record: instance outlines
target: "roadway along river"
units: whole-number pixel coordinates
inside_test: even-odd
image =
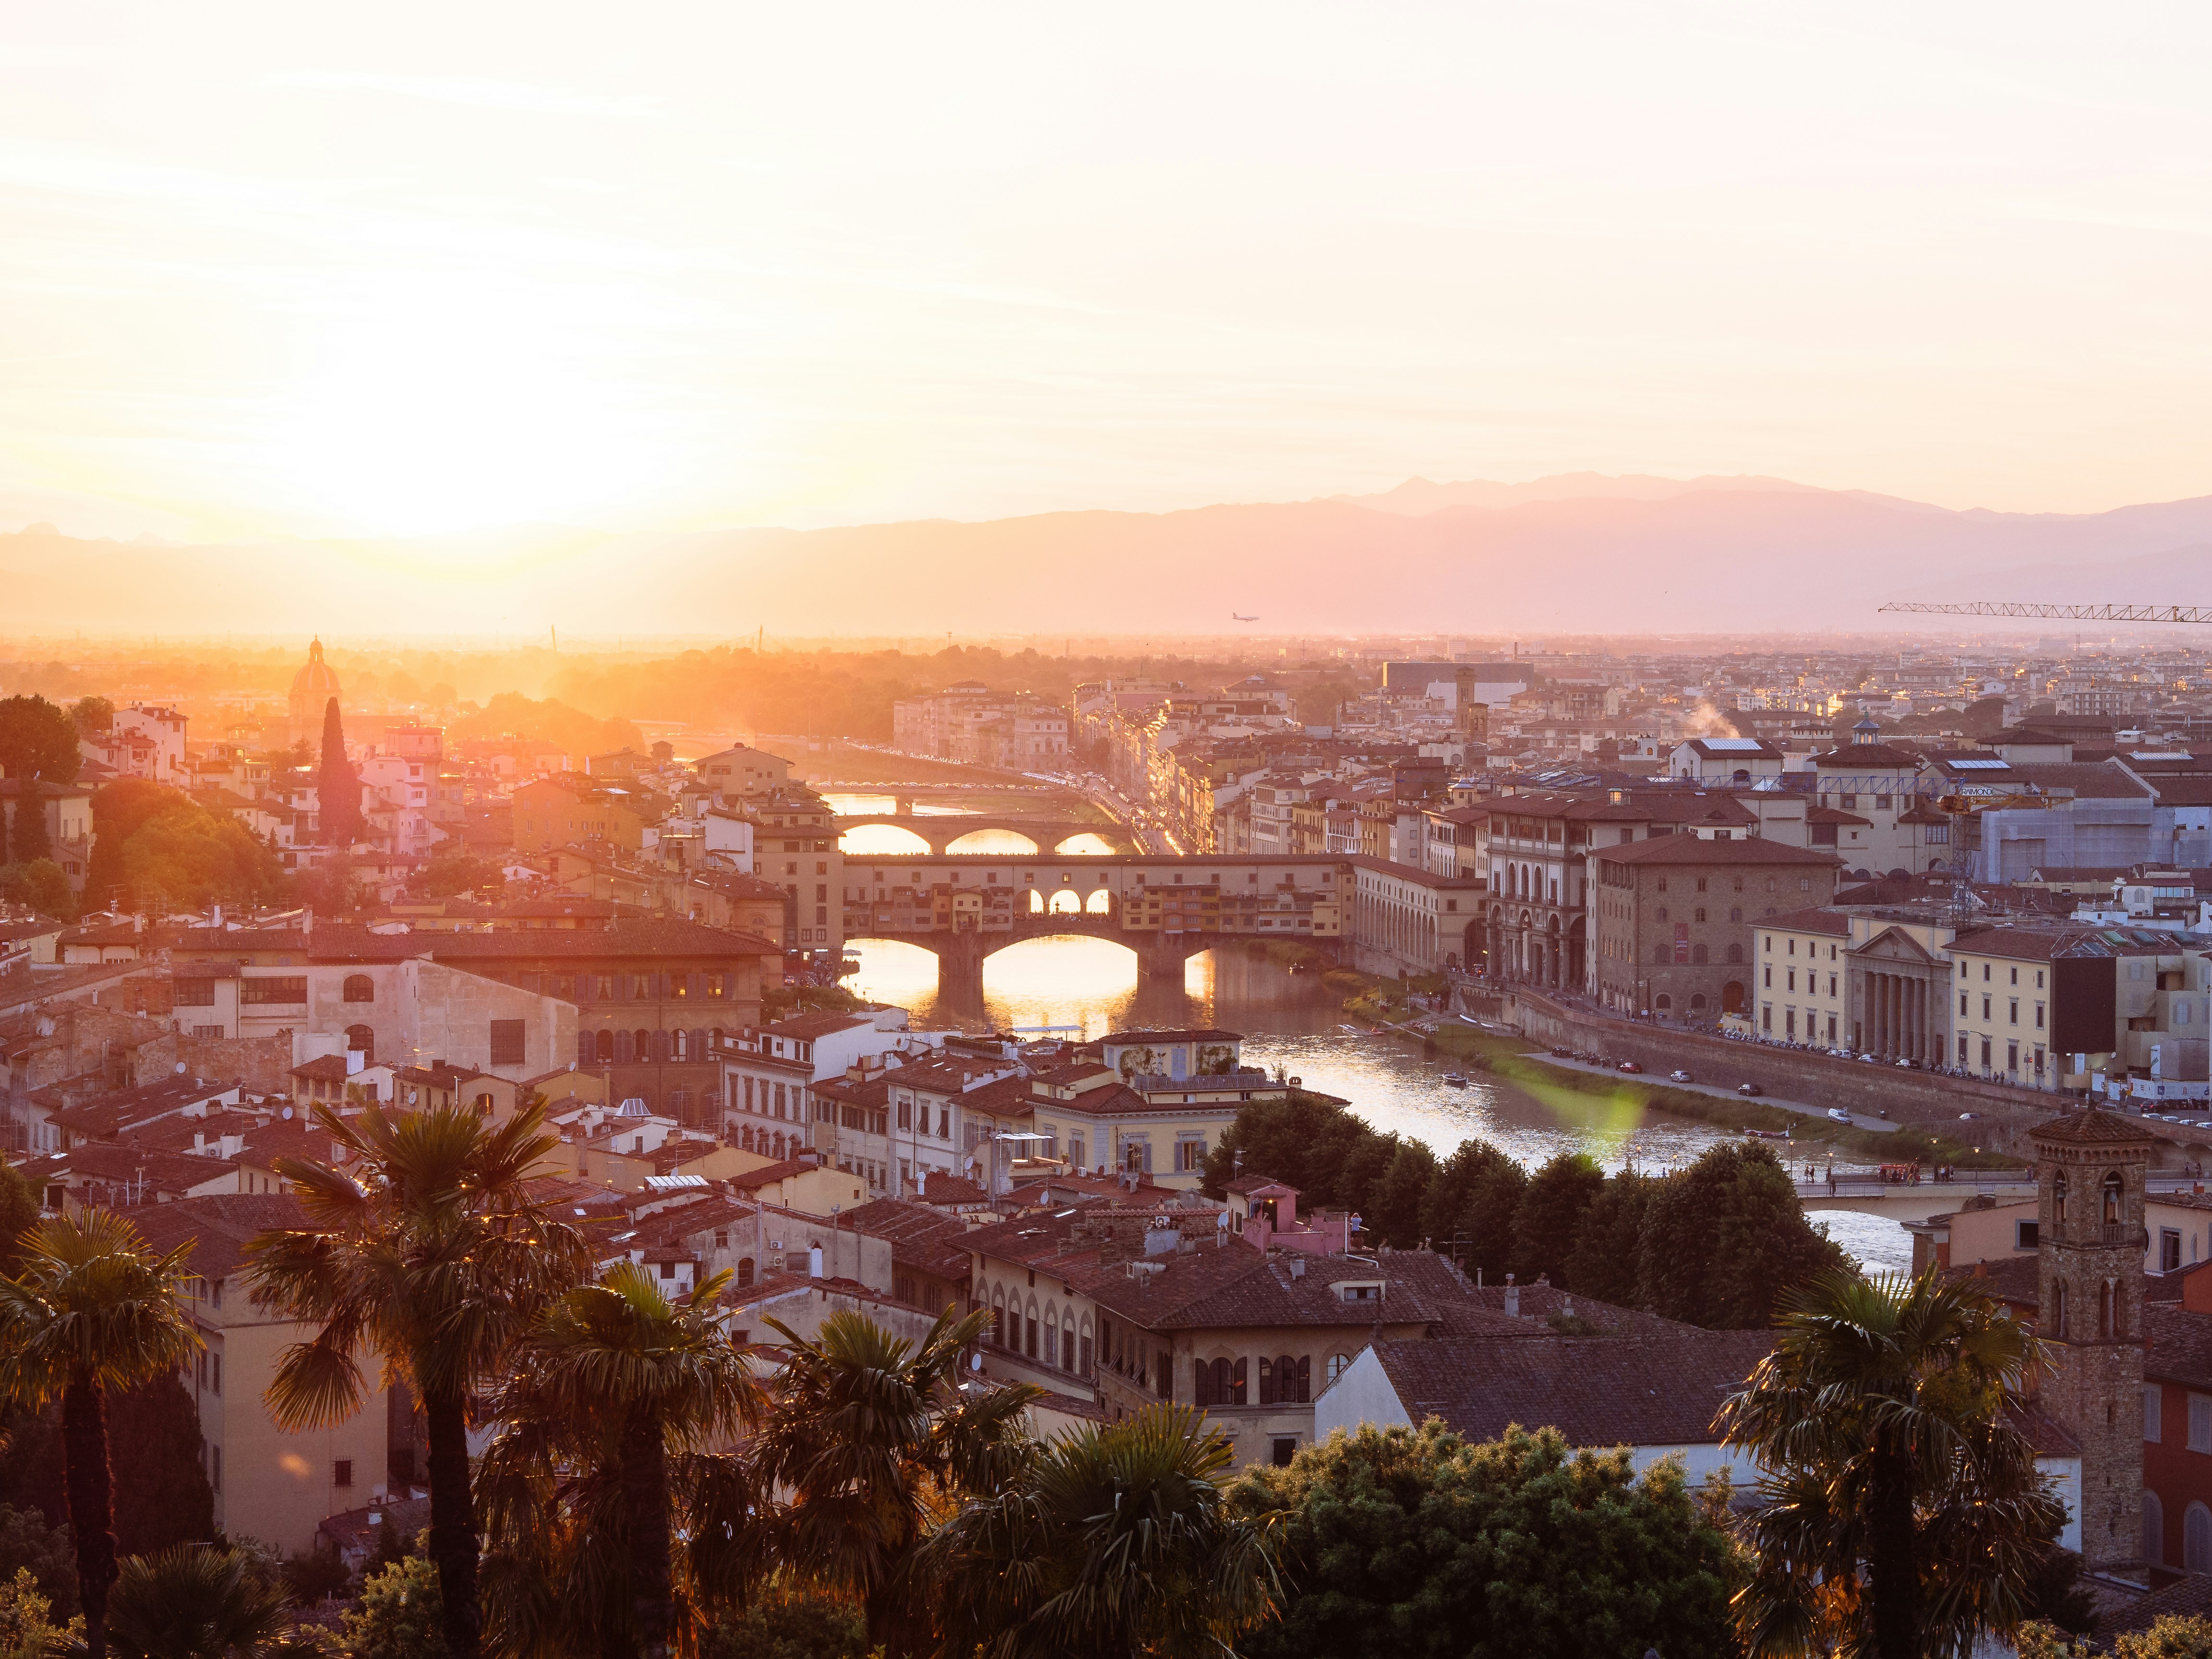
[[[1216,1026],[1243,1034],[1246,1060],[1272,1071],[1278,1065],[1314,1089],[1346,1098],[1359,1115],[1379,1129],[1423,1139],[1442,1157],[1471,1136],[1487,1139],[1532,1169],[1563,1148],[1587,1151],[1610,1171],[1629,1164],[1651,1171],[1688,1161],[1721,1136],[1704,1125],[1589,1097],[1570,1096],[1556,1108],[1513,1085],[1474,1074],[1464,1089],[1442,1083],[1450,1062],[1425,1060],[1412,1041],[1369,1035],[1346,1024],[1339,990],[1233,947],[1191,958],[1182,986],[1139,983],[1133,954],[1106,940],[1073,937],[1027,941],[987,957],[984,971],[985,1013],[997,1029],[1067,1028],[1060,1034],[1087,1039],[1129,1027]],[[848,984],[860,995],[908,1007],[918,1027],[935,1023],[935,958],[915,945],[864,939],[849,945],[861,969]],[[1825,1218],[1834,1237],[1869,1268],[1908,1266],[1911,1238],[1893,1219],[1839,1212]]]

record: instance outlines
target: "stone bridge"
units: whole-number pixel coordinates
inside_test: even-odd
[[[1097,938],[1129,948],[1138,957],[1140,980],[1181,982],[1188,958],[1238,938],[1214,933],[1126,929],[1116,915],[1060,912],[1016,915],[1009,925],[951,929],[902,929],[874,925],[862,936],[896,940],[930,951],[938,957],[939,1000],[958,1006],[981,1008],[983,962],[997,951],[1032,939],[1074,936]]]
[[[1133,845],[1129,832],[1117,823],[1048,820],[1018,815],[988,814],[915,815],[898,811],[892,813],[839,815],[835,821],[839,834],[864,826],[887,825],[905,830],[926,842],[933,854],[944,857],[953,842],[980,830],[1006,830],[1027,839],[1038,854],[1051,854],[1069,840],[1082,835],[1096,836],[1121,849]]]

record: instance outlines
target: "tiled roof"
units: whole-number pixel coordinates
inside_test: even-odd
[[[1605,863],[1636,865],[1791,866],[1837,868],[1842,861],[1829,853],[1762,839],[1707,838],[1676,834],[1592,851],[1592,856]]]
[[[786,1160],[757,1168],[726,1178],[732,1188],[752,1191],[820,1166],[794,1159]]]
[[[432,930],[404,933],[379,933],[360,926],[320,922],[305,939],[296,928],[215,933],[204,942],[183,939],[174,941],[178,950],[199,948],[231,953],[249,951],[293,951],[316,963],[400,961],[429,955],[444,963],[545,957],[778,956],[781,949],[756,936],[673,917],[617,920],[599,929],[507,929],[478,933]]]
[[[1995,1297],[2019,1307],[2033,1309],[2039,1302],[2039,1257],[2032,1254],[1999,1258],[1953,1267],[1948,1277],[1978,1280]]]
[[[763,1028],[764,1034],[782,1037],[810,1040],[872,1024],[871,1021],[852,1014],[830,1012],[818,1012],[794,1016]]]
[[[2143,1375],[2201,1390],[2212,1390],[2212,1314],[2193,1313],[2168,1302],[2146,1302],[2143,1308],[2144,1335]]]
[[[198,1241],[187,1265],[191,1272],[211,1281],[236,1273],[244,1259],[244,1245],[264,1230],[306,1228],[306,1211],[298,1199],[289,1194],[222,1194],[185,1199],[129,1212],[152,1249],[165,1252],[190,1239]]]
[[[1850,918],[1828,907],[1810,907],[1760,919],[1755,925],[1759,927],[1799,933],[1811,933],[1844,937],[1850,933]]]
[[[1668,1446],[1717,1442],[1713,1421],[1725,1397],[1737,1389],[1773,1345],[1773,1334],[1763,1331],[1667,1332],[1595,1337],[1546,1337],[1510,1342],[1458,1339],[1379,1343],[1374,1351],[1408,1416],[1417,1424],[1432,1414],[1469,1439],[1494,1440],[1510,1425],[1556,1428],[1575,1447]]]
[[[2212,1617],[2212,1574],[2186,1573],[2168,1585],[2106,1613],[2099,1619],[2094,1633],[2097,1640],[2109,1648],[2120,1636],[2148,1631],[2160,1618]]]
[[[915,1200],[884,1197],[845,1212],[841,1221],[858,1234],[887,1240],[891,1244],[893,1261],[949,1282],[965,1282],[969,1277],[972,1259],[967,1226],[958,1218]]]
[[[2093,1107],[2046,1121],[2032,1127],[2031,1137],[2035,1142],[2061,1145],[2151,1146],[2155,1137],[2130,1121]]]

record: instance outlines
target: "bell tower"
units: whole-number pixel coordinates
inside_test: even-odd
[[[2074,1437],[2082,1450],[2079,1511],[2081,1555],[2093,1571],[2142,1559],[2142,1329],[2145,1183],[2154,1139],[2125,1118],[2090,1109],[2049,1121],[2030,1131],[2037,1158],[2039,1198],[2039,1335],[2050,1345],[2056,1370],[2042,1383],[2037,1404]]]

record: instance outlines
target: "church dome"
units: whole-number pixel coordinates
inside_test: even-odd
[[[295,699],[314,698],[319,700],[340,695],[339,681],[334,672],[325,661],[323,649],[318,636],[311,643],[307,661],[296,675],[292,685],[292,696]]]

